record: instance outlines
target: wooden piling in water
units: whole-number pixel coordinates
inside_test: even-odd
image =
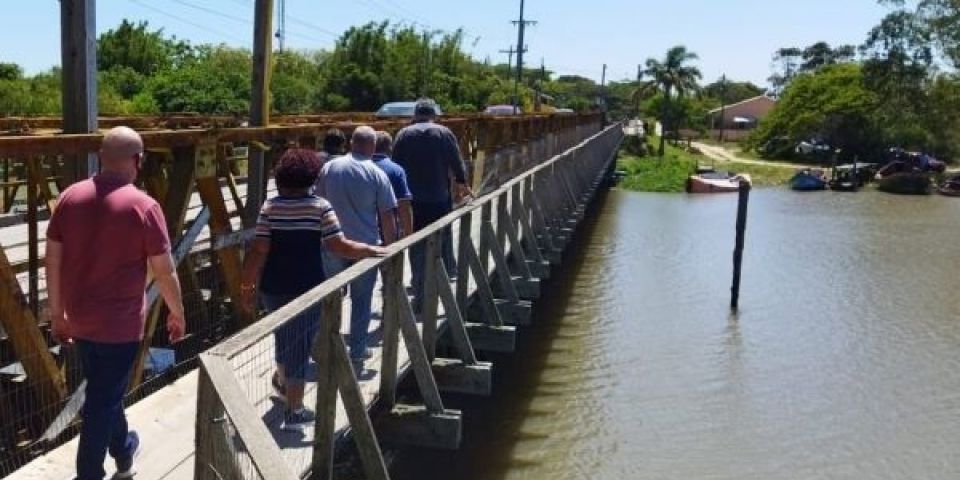
[[[738,200],[735,247],[733,255],[733,278],[731,290],[731,309],[735,311],[738,309],[740,288],[741,272],[744,243],[744,240],[751,183],[748,181],[741,180],[740,185]]]

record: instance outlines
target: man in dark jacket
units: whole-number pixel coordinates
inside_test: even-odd
[[[446,127],[435,123],[437,112],[436,103],[430,99],[421,99],[415,104],[414,123],[398,132],[394,146],[393,160],[405,170],[409,187],[412,194],[412,206],[414,221],[414,230],[418,231],[452,211],[453,202],[472,194],[466,183],[466,171],[456,136]],[[414,294],[414,307],[418,312],[422,303],[425,260],[425,246],[422,242],[410,249],[411,272]],[[442,234],[441,252],[449,275],[456,275],[456,266],[453,256],[451,231],[448,227]],[[451,198],[451,174],[454,181],[453,195],[457,198]]]

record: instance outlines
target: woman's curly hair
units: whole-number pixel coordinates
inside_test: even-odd
[[[315,151],[298,148],[293,148],[285,151],[275,168],[275,180],[278,188],[293,189],[299,189],[308,188],[314,184],[318,177],[321,169],[321,162]]]

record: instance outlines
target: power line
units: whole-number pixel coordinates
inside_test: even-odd
[[[219,11],[198,5],[192,4],[187,2],[183,0],[172,0],[176,3],[208,13],[214,15],[237,22],[252,26],[252,23],[250,19],[246,19],[226,14]]]
[[[183,0],[173,0],[177,3],[192,8],[239,23],[252,28],[252,20],[246,19],[226,14],[220,11],[187,2]],[[324,43],[325,41],[318,38],[284,29],[285,36],[291,36],[319,43]],[[335,37],[337,35],[319,28],[320,27],[314,27],[319,31]],[[315,28],[305,22],[298,22],[306,25],[311,28]]]
[[[229,38],[238,41],[242,43],[247,42],[239,37],[211,28],[207,25],[202,25],[183,18],[173,14],[144,3],[139,0],[128,0],[131,2],[141,7],[170,18],[177,21],[200,29],[209,32],[215,33],[223,37]]]

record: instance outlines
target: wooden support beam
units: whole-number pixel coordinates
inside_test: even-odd
[[[465,321],[455,297],[442,258],[438,255],[435,259],[436,280],[447,320],[447,326],[453,340],[453,344],[459,355],[460,360],[469,366],[478,363],[464,325]]]
[[[423,343],[428,359],[432,360],[435,356],[436,345],[438,332],[437,325],[438,290],[436,271],[437,265],[435,259],[441,258],[442,231],[431,235],[425,241],[425,263],[423,275],[423,295],[420,314],[423,327],[422,332]]]
[[[383,346],[381,364],[380,393],[381,402],[388,408],[392,408],[396,402],[396,395],[398,376],[399,322],[401,303],[399,296],[406,295],[403,278],[404,259],[402,255],[397,255],[384,264],[382,271],[382,276],[384,288],[383,325]]]
[[[438,358],[433,361],[431,367],[439,388],[443,392],[487,396],[492,394],[492,362],[480,362],[469,365],[458,359]]]
[[[466,243],[467,248],[466,251],[468,260],[468,264],[475,281],[477,288],[477,298],[482,307],[485,323],[496,326],[503,326],[504,322],[495,304],[495,298],[487,274],[473,245],[472,241]]]
[[[0,247],[0,324],[6,332],[11,345],[17,358],[23,366],[30,384],[38,395],[44,405],[56,405],[65,397],[67,390],[64,379],[40,331],[37,320],[27,304],[13,270],[1,245]]]
[[[412,368],[420,393],[428,410],[434,413],[439,413],[445,410],[434,378],[430,368],[430,362],[422,340],[416,326],[416,319],[406,294],[398,296],[400,307],[398,322],[405,345],[408,352]]]
[[[505,353],[511,353],[515,351],[516,347],[516,328],[512,326],[500,326],[478,323],[472,323],[468,322],[465,326],[472,344],[476,350]]]
[[[249,401],[246,393],[240,385],[228,360],[220,356],[204,354],[200,356],[200,363],[209,376],[214,392],[223,405],[227,420],[231,423],[236,432],[236,439],[241,442],[241,446],[258,477],[264,480],[292,480],[299,479],[299,475],[295,475],[285,461],[280,449],[263,420]]]
[[[467,245],[472,243],[472,212],[468,211],[461,216],[459,223],[458,256],[457,263],[459,267],[456,285],[456,302],[462,312],[467,310],[468,305],[468,295],[470,274],[469,261],[467,250]]]
[[[216,173],[216,145],[212,143],[204,143],[195,149],[196,188],[203,202],[210,210],[210,231],[213,236],[229,235],[232,231],[229,214]],[[238,245],[217,250],[222,280],[231,302],[233,309],[233,315],[239,319],[241,325],[249,325],[252,321],[251,316],[245,313],[239,308],[240,300],[241,254]]]
[[[202,365],[198,370],[197,412],[195,423],[195,437],[194,478],[198,480],[222,480],[226,478],[243,478],[243,473],[235,462],[228,445],[230,441],[227,429],[229,427],[222,403],[219,398],[208,373]]]
[[[28,286],[28,293],[29,307],[34,317],[39,317],[39,282],[40,260],[39,245],[40,241],[38,225],[39,221],[37,199],[38,194],[37,183],[31,180],[37,177],[36,170],[41,169],[37,161],[30,161],[26,167],[28,180],[27,187],[28,209],[27,213],[28,231],[28,267],[29,271]]]
[[[462,437],[462,416],[459,410],[446,410],[442,412],[432,412],[420,405],[398,405],[389,412],[379,417],[377,421],[377,429],[384,441],[391,444],[444,449],[459,449]]]
[[[329,480],[333,478],[336,407],[337,403],[337,376],[335,370],[334,338],[339,336],[342,312],[342,293],[338,290],[327,295],[323,300],[320,318],[320,327],[313,342],[313,357],[316,361],[318,374],[317,383],[316,413],[313,454],[311,468],[313,480]]]
[[[481,237],[478,254],[483,274],[482,274],[485,278],[489,269],[489,256],[490,250],[489,243]],[[481,226],[492,222],[492,206],[491,202],[485,202],[481,208]]]
[[[503,299],[494,299],[494,305],[500,317],[503,321],[505,325],[520,326],[528,326],[532,324],[532,302],[524,300],[514,302]],[[467,319],[472,322],[481,323],[487,323],[485,319],[485,309],[482,302],[477,299],[479,301],[472,302],[466,311]]]
[[[516,302],[520,300],[520,295],[514,282],[514,278],[511,274],[506,257],[497,239],[492,226],[490,223],[485,223],[481,226],[482,232],[482,241],[486,241],[489,246],[491,254],[494,260],[496,278],[497,282],[492,285],[495,293],[511,302]]]
[[[29,181],[35,185],[36,197],[28,198],[28,202],[43,202],[51,215],[56,207],[57,196],[54,194],[50,184],[49,176],[43,157],[36,159],[36,167],[27,169],[31,176]]]
[[[361,458],[366,479],[373,480],[389,480],[389,474],[370,419],[368,415],[360,388],[354,373],[346,346],[339,332],[333,332],[329,342],[333,350],[333,365],[341,398],[351,426],[354,440]]]

